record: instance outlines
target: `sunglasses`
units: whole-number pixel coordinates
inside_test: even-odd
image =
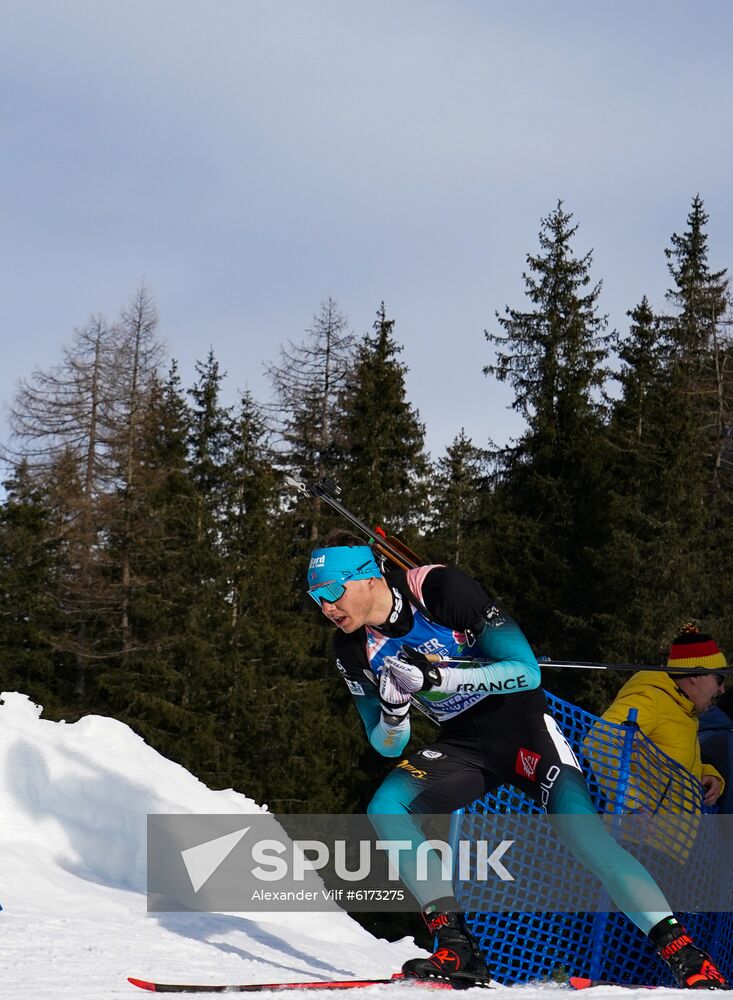
[[[324,600],[329,603],[333,603],[337,601],[344,595],[346,588],[344,584],[334,581],[330,581],[319,585],[308,590],[308,593],[318,605],[320,608]]]
[[[330,603],[337,601],[345,594],[345,583],[334,581],[328,581],[308,589],[308,593],[320,607],[324,600]],[[360,574],[370,565],[371,559],[366,562],[356,567],[356,569],[351,571],[347,570],[343,571],[346,581],[354,577],[361,578],[358,574]]]

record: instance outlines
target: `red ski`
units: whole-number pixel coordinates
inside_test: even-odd
[[[581,990],[600,986],[625,988],[630,989],[647,989],[652,990],[660,988],[673,988],[671,987],[660,987],[651,985],[631,983],[623,983],[604,980],[581,977],[570,977],[569,984],[574,990]]]
[[[461,985],[438,979],[421,980],[406,976],[402,973],[395,973],[392,977],[380,979],[359,979],[336,981],[321,981],[274,983],[255,983],[224,985],[180,984],[164,984],[128,977],[128,981],[139,988],[154,992],[178,992],[182,993],[205,992],[216,992],[221,993],[299,990],[303,989],[318,990],[341,990],[404,982],[418,986],[439,989],[462,989]]]

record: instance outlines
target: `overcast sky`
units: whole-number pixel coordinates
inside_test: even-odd
[[[525,253],[536,250],[539,222],[561,197],[579,224],[576,252],[595,251],[593,276],[605,282],[600,306],[618,328],[644,293],[660,308],[669,282],[663,251],[673,231],[682,232],[692,196],[699,191],[710,215],[711,265],[733,266],[732,160],[733,6],[730,2],[505,0],[0,0],[1,326],[0,402],[10,402],[17,379],[58,360],[62,343],[95,311],[113,319],[143,277],[156,295],[169,355],[178,358],[186,385],[211,346],[228,375],[227,394],[248,386],[260,400],[268,393],[262,366],[288,337],[299,341],[325,297],[334,297],[357,335],[369,331],[383,299],[409,369],[408,393],[426,425],[428,446],[439,455],[463,426],[477,444],[506,441],[522,427],[507,405],[510,391],[480,373],[491,357],[482,332],[505,305],[522,306]]]

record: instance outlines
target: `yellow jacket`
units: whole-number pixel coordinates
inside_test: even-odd
[[[628,717],[630,707],[638,709],[637,722],[642,732],[665,753],[693,774],[699,782],[706,775],[712,775],[723,781],[722,775],[711,765],[702,763],[698,735],[698,721],[693,703],[677,686],[672,678],[665,672],[638,671],[621,688],[613,702],[601,716],[604,720],[615,723],[623,723]]]

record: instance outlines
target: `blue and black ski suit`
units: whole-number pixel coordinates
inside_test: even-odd
[[[573,824],[574,817],[596,815],[580,766],[549,710],[542,688],[539,665],[522,631],[498,603],[491,601],[481,586],[461,571],[447,566],[428,566],[406,572],[391,571],[386,580],[393,593],[392,613],[380,627],[367,626],[351,634],[337,633],[333,641],[337,665],[350,690],[372,746],[383,756],[402,759],[377,790],[367,810],[380,835],[393,836],[386,818],[401,816],[402,829],[411,827],[415,844],[421,840],[418,816],[452,812],[475,801],[502,784],[509,782],[531,797],[550,814],[556,832],[578,859],[599,878],[614,901],[645,933],[671,912],[665,897],[645,868],[613,839],[602,822]],[[442,669],[460,671],[460,683],[448,684],[449,692],[432,689],[415,695],[421,708],[439,724],[438,738],[425,747],[402,756],[410,736],[409,718],[393,726],[382,715],[376,685],[385,657],[397,654],[403,645],[447,658],[474,656],[490,662],[486,666]],[[424,908],[435,901],[425,898],[407,862],[399,874]]]

